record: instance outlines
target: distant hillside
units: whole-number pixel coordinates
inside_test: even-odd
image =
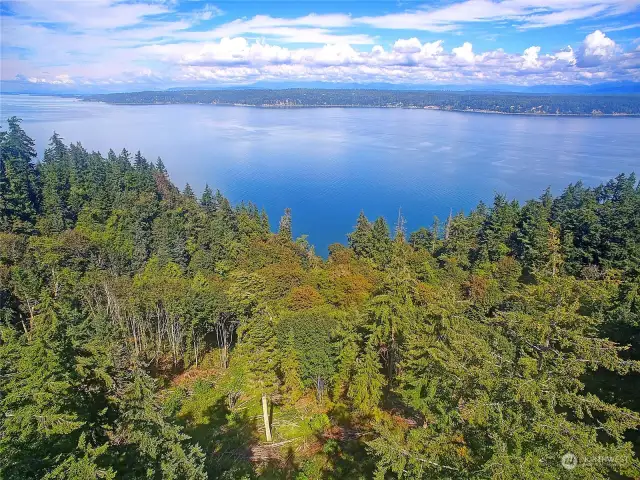
[[[640,95],[604,95],[535,94],[506,92],[475,92],[357,89],[297,89],[266,89],[156,91],[89,95],[81,97],[87,101],[97,101],[115,104],[201,104],[234,105],[280,108],[303,107],[373,107],[396,108],[417,108],[462,111],[490,112],[509,114],[584,115],[640,115]]]

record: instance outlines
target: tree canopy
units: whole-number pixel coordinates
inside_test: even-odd
[[[41,161],[36,161],[34,143],[13,117],[7,131],[0,132],[0,479],[130,479],[279,478],[479,479],[638,478],[640,333],[640,187],[635,175],[622,174],[600,186],[570,185],[556,198],[549,191],[522,204],[498,194],[492,203],[405,235],[401,214],[393,235],[384,217],[371,222],[362,211],[345,245],[332,244],[328,258],[318,257],[305,237],[292,238],[293,213],[287,208],[274,233],[265,212],[252,203],[234,204],[208,185],[199,197],[188,184],[179,190],[172,182],[161,159],[150,163],[141,152],[103,155],[66,142],[55,132]]]

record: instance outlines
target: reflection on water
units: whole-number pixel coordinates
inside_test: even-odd
[[[640,169],[640,118],[533,117],[389,109],[268,109],[198,105],[118,106],[51,97],[3,96],[0,100],[2,119],[15,114],[24,119],[24,129],[35,139],[40,156],[54,129],[68,141],[80,141],[88,150],[140,150],[149,160],[161,155],[174,180],[181,188],[187,180],[198,191],[207,183],[219,189],[233,201],[250,200],[266,208],[274,227],[285,207],[292,207],[295,235],[306,233],[322,254],[329,243],[345,240],[361,208],[371,218],[382,215],[393,223],[401,206],[410,229],[431,224],[434,215],[445,217],[450,209],[467,211],[481,199],[489,203],[496,191],[522,200],[539,195],[548,185],[558,194],[564,186],[579,179],[592,186],[621,173]]]

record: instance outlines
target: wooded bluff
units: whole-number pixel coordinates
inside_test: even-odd
[[[0,479],[249,479],[253,478],[330,479],[580,479],[637,478],[640,474],[638,427],[640,423],[640,187],[634,174],[623,174],[595,188],[573,183],[555,198],[549,190],[523,204],[502,197],[409,234],[400,215],[392,231],[383,217],[371,221],[361,212],[346,245],[332,244],[327,260],[317,256],[305,237],[291,238],[295,213],[286,209],[274,234],[265,213],[249,202],[235,205],[208,187],[198,199],[188,184],[181,193],[172,183],[160,157],[152,163],[141,154],[88,152],[81,144],[66,144],[55,132],[42,159],[36,162],[34,144],[14,116],[0,135]]]

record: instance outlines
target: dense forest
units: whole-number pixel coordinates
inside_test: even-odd
[[[371,107],[420,108],[463,111],[476,111],[515,114],[588,115],[640,115],[640,95],[574,95],[466,92],[370,90],[366,89],[292,89],[270,90],[247,89],[243,90],[204,90],[119,93],[83,96],[83,100],[120,104],[203,104],[240,105],[266,107]]]
[[[286,209],[274,234],[265,213],[249,202],[235,205],[207,186],[199,199],[188,184],[181,192],[171,181],[160,157],[151,163],[141,153],[89,152],[80,143],[68,145],[54,132],[42,159],[36,161],[34,143],[14,116],[0,135],[0,479],[360,479],[598,479],[639,477],[640,367],[640,189],[635,175],[622,175],[594,189],[575,182],[554,198],[549,191],[521,205],[498,194],[493,201],[408,234],[401,216],[392,230],[382,217],[371,221],[361,212],[346,245],[333,244],[327,259],[318,257],[305,237],[292,238],[293,213]]]

